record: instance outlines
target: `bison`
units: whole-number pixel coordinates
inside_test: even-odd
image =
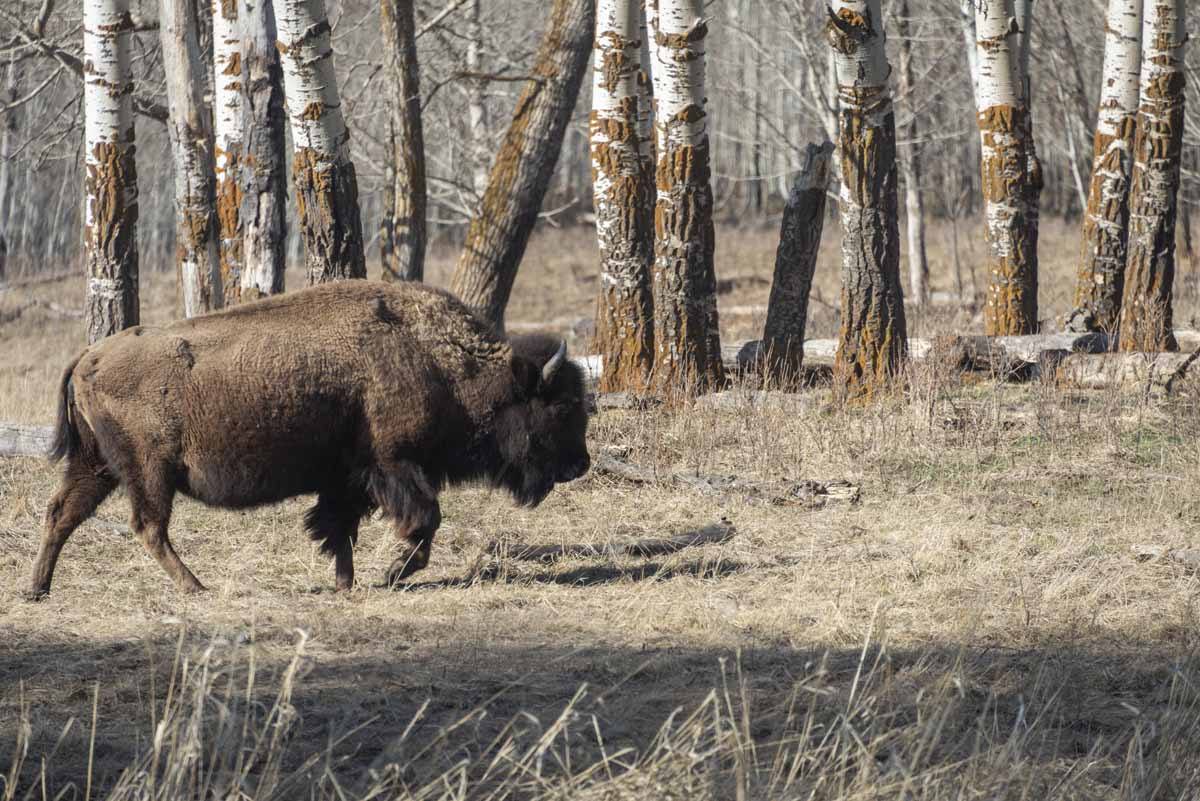
[[[42,544],[34,566],[29,596],[47,595],[58,555],[70,535],[119,484],[125,488],[132,508],[132,529],[181,590],[204,590],[174,550],[167,535],[174,497],[179,492],[212,506],[239,510],[314,492],[317,500],[304,519],[309,533],[334,560],[337,590],[353,586],[353,549],[361,517],[378,508],[393,522],[400,552],[385,575],[390,586],[426,566],[441,517],[437,494],[447,485],[481,481],[506,490],[522,505],[534,507],[559,483],[577,479],[589,469],[584,380],[559,340],[536,336],[502,339],[450,294],[420,285],[350,281],[305,289],[161,327],[135,326],[88,347],[63,372],[51,459],[67,459],[61,485],[48,507]]]

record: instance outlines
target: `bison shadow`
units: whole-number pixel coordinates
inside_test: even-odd
[[[618,582],[668,581],[677,578],[722,579],[752,570],[755,565],[734,560],[696,559],[680,564],[667,565],[658,561],[654,561],[625,565],[616,564],[579,566],[564,570],[540,569],[531,572],[522,568],[503,564],[490,566],[463,576],[397,585],[394,590],[404,592],[417,592],[466,587],[476,583],[526,584],[548,584],[564,586],[587,587]],[[371,586],[380,589],[385,588],[385,584],[379,583]]]

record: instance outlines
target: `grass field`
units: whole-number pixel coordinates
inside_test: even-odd
[[[68,542],[49,598],[37,605],[20,602],[57,472],[40,459],[0,459],[0,799],[92,798],[750,799],[969,798],[1188,799],[1200,797],[1200,581],[1179,561],[1137,559],[1134,545],[1193,548],[1200,519],[1200,410],[1195,399],[1011,384],[914,367],[905,393],[871,408],[840,408],[822,386],[766,405],[738,387],[731,403],[642,411],[604,411],[592,419],[591,447],[667,473],[695,471],[765,479],[846,480],[860,487],[859,501],[784,505],[666,485],[635,486],[597,473],[555,491],[538,510],[516,509],[501,495],[473,488],[447,492],[431,567],[403,592],[375,587],[392,556],[387,525],[372,518],[359,538],[359,588],[334,595],[332,568],[300,531],[306,499],[251,512],[224,512],[177,500],[171,538],[210,593],[181,597],[124,526],[129,508],[119,492]],[[58,372],[80,343],[80,322],[35,306],[0,328],[0,420],[49,422]],[[535,240],[514,293],[510,321],[568,320],[591,313],[596,258],[590,233],[551,231]],[[771,231],[720,231],[721,324],[727,340],[757,335],[774,257]],[[727,519],[736,529],[731,541],[640,558],[604,549],[538,562],[513,557],[522,545],[606,545],[700,528]],[[1048,220],[1043,225],[1043,317],[1066,312],[1077,231]],[[82,281],[68,280],[0,293],[0,315],[34,298],[78,307]],[[955,304],[912,314],[912,334],[973,330],[974,310]],[[171,277],[144,275],[144,318],[151,323],[171,317]],[[931,232],[935,290],[954,291],[946,230]],[[822,255],[817,297],[837,306],[836,238]],[[1197,314],[1194,282],[1183,263],[1176,322],[1186,326]],[[834,309],[817,302],[811,335],[833,335]],[[431,279],[444,284],[454,254],[435,253]],[[982,255],[962,229],[963,263]]]

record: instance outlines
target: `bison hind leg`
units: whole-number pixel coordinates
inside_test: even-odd
[[[320,552],[335,559],[336,588],[340,591],[352,589],[354,576],[353,559],[353,548],[357,540],[360,519],[370,508],[365,499],[352,500],[341,494],[320,493],[317,502],[305,515],[305,526],[313,540],[320,543]]]
[[[54,570],[64,544],[76,528],[89,517],[117,486],[117,481],[97,453],[94,444],[88,437],[88,448],[69,455],[67,466],[62,477],[60,488],[48,504],[45,521],[43,538],[34,567],[29,590],[24,595],[30,600],[38,600],[49,593]]]

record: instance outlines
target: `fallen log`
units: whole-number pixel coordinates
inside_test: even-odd
[[[1174,562],[1192,569],[1200,569],[1200,549],[1171,549],[1155,544],[1138,544],[1131,547],[1135,557],[1139,561],[1167,561]]]
[[[1157,394],[1169,394],[1194,377],[1200,349],[1189,353],[1155,353],[1127,352],[1097,355],[1071,354],[1062,357],[1053,368],[1053,378],[1061,385],[1081,389],[1097,390],[1114,389],[1137,390]]]
[[[48,452],[52,437],[52,428],[48,427],[25,425],[10,423],[0,423],[0,456],[43,456]]]
[[[940,337],[936,339],[909,338],[909,359],[918,362],[931,358],[946,358],[952,366],[962,370],[991,372],[1007,377],[1027,366],[1038,364],[1043,353],[1053,351],[1101,353],[1108,348],[1108,338],[1102,334],[1089,333],[1085,334],[1049,334],[990,337],[969,335]],[[727,368],[739,372],[754,371],[757,367],[763,345],[759,339],[723,346],[723,357]],[[836,359],[837,339],[811,339],[804,342],[804,365],[832,367]]]

